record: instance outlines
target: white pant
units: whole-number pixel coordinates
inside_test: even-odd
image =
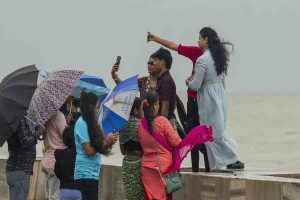
[[[44,168],[42,168],[42,170],[44,173],[46,177],[45,191],[46,195],[46,199],[51,200],[60,200],[60,180],[54,175],[56,174],[52,174],[53,170]]]

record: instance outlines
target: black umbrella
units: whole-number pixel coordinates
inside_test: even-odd
[[[37,81],[39,72],[35,65],[25,67],[21,68],[8,75],[4,78],[0,84],[0,148],[10,136],[16,129],[20,121],[24,116],[26,112],[31,101],[31,99],[37,86]]]

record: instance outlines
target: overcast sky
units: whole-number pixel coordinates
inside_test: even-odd
[[[154,43],[146,44],[146,34],[148,30],[154,33],[186,45],[196,45],[200,28],[207,26],[213,26],[222,38],[232,42],[235,46],[231,59],[227,82],[227,88],[228,92],[273,93],[291,92],[299,94],[299,64],[300,28],[299,24],[300,14],[300,3],[296,0],[226,0],[118,0],[103,1],[99,0],[75,0],[27,1],[0,0],[0,79],[17,68],[31,64],[35,64],[49,71],[63,67],[83,68],[87,73],[102,76],[111,87],[110,70],[117,55],[122,55],[120,74],[122,78],[137,74],[146,75],[146,63],[149,55],[161,46]],[[185,90],[184,80],[189,75],[192,65],[190,61],[173,51],[174,62],[171,71],[180,92]]]

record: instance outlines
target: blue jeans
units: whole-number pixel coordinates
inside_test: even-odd
[[[7,171],[6,173],[7,179],[7,183],[9,187],[9,194],[10,200],[26,200],[28,195],[29,189],[30,179],[30,175],[27,174],[23,171]]]
[[[60,192],[60,200],[82,200],[82,196],[80,191],[79,190],[67,189],[61,189]]]

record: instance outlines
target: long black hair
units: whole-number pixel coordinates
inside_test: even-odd
[[[144,115],[146,119],[148,127],[148,131],[152,134],[152,123],[156,115],[154,112],[154,104],[157,103],[158,99],[158,97],[156,93],[151,91],[147,91],[145,95],[145,99],[143,103],[143,109]]]
[[[111,149],[112,145],[107,146],[103,146],[103,141],[105,138],[101,128],[99,124],[96,119],[96,116],[94,112],[94,109],[99,101],[97,95],[91,92],[87,92],[89,93],[83,91],[81,94],[80,108],[81,112],[83,118],[87,124],[88,128],[88,132],[90,139],[91,144],[95,149],[98,152],[105,155],[109,155],[111,153]]]
[[[231,45],[233,49],[233,44],[229,42],[221,41],[218,35],[215,30],[209,27],[205,27],[200,30],[200,36],[204,37],[203,38],[207,37],[208,41],[208,47],[211,53],[215,63],[217,75],[219,75],[223,73],[224,72],[227,76],[227,72],[229,57],[229,53],[225,46],[226,45]]]
[[[63,137],[63,143],[70,149],[76,148],[75,147],[75,143],[74,128],[76,126],[72,125],[70,126],[69,126],[64,129],[62,137]]]

